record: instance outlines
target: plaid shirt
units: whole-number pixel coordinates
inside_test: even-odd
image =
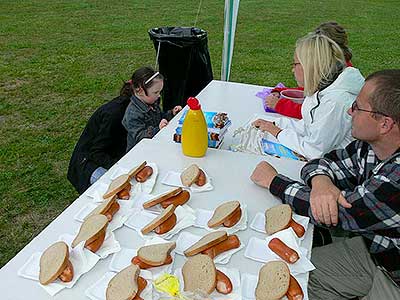
[[[339,205],[339,226],[348,231],[355,232],[363,236],[370,253],[379,266],[383,266],[389,272],[391,277],[399,284],[400,280],[400,149],[385,161],[379,161],[369,143],[356,140],[348,145],[345,149],[335,150],[327,154],[323,158],[312,160],[303,167],[301,174],[304,184],[292,180],[282,175],[276,176],[272,182],[270,188],[271,193],[279,197],[286,203],[290,204],[298,214],[310,217],[312,223],[317,224],[312,215],[309,200],[311,189],[311,178],[317,175],[325,175],[331,178],[332,182],[341,190],[344,197],[353,206],[348,209]]]

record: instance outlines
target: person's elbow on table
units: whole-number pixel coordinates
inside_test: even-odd
[[[254,170],[250,178],[253,182],[262,187],[270,189],[269,188],[270,186],[272,181],[278,173],[275,168],[265,161],[263,161],[259,163],[258,164]]]

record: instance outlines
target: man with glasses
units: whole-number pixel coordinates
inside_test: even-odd
[[[285,203],[290,204],[296,213],[310,217],[312,223],[338,227],[357,234],[356,237],[313,249],[312,260],[316,268],[310,275],[309,299],[351,299],[355,297],[366,297],[363,299],[400,299],[400,130],[399,126],[400,116],[400,70],[383,70],[370,75],[352,106],[348,111],[352,118],[352,135],[356,140],[349,144],[345,149],[335,150],[327,154],[322,158],[312,160],[303,167],[301,176],[305,184],[293,180],[277,173],[273,167],[265,162],[260,162],[250,178],[257,184],[268,189]]]

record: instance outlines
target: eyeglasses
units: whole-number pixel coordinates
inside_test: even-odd
[[[293,68],[297,66],[295,65],[299,65],[302,63],[298,62],[294,62],[291,64]]]
[[[352,112],[357,111],[367,112],[372,113],[379,114],[384,116],[389,117],[388,115],[378,111],[367,110],[359,108],[359,107],[356,101],[354,101],[351,107],[351,110]]]

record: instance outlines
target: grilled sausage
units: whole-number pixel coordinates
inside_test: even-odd
[[[268,243],[269,248],[281,258],[288,263],[294,264],[299,258],[299,256],[297,252],[291,248],[289,247],[279,239],[278,238],[274,238]]]
[[[241,243],[240,242],[239,238],[235,235],[229,235],[227,239],[221,242],[216,245],[209,248],[201,252],[203,253],[201,254],[205,254],[212,258],[213,258],[222,253],[229,250],[234,249],[239,247]]]
[[[103,230],[102,233],[100,233],[97,239],[86,245],[85,243],[85,248],[86,248],[94,253],[100,248],[104,241],[106,232],[107,231]]]
[[[305,231],[304,227],[292,219],[291,220],[289,223],[289,227],[291,227],[299,238],[300,238],[305,235]]]
[[[233,287],[232,283],[228,276],[227,276],[222,272],[218,270],[217,269],[216,280],[216,289],[219,293],[224,294],[228,294],[232,291]]]
[[[110,208],[106,211],[104,215],[106,216],[109,222],[111,222],[113,218],[113,215],[119,210],[120,206],[118,202],[116,202],[112,204]]]
[[[303,292],[299,284],[295,278],[291,275],[290,276],[290,281],[288,290],[286,294],[288,300],[303,300],[304,296]]]
[[[161,202],[160,204],[164,209],[170,205],[170,204],[174,204],[174,206],[182,205],[186,203],[189,199],[190,198],[190,194],[188,191],[184,190],[178,194],[167,199]]]
[[[242,211],[240,207],[238,207],[234,212],[229,218],[229,219],[224,222],[223,225],[224,227],[228,227],[229,228],[233,226],[237,223],[238,223],[241,218],[242,214]]]
[[[176,224],[177,218],[174,212],[170,217],[157,227],[153,230],[158,234],[163,234],[171,230]]]
[[[58,276],[59,279],[64,282],[68,282],[72,281],[74,273],[74,271],[72,263],[68,260],[67,266],[66,267],[62,273]]]
[[[152,167],[148,166],[145,166],[143,169],[136,174],[135,178],[137,182],[144,182],[153,174],[153,170]]]

